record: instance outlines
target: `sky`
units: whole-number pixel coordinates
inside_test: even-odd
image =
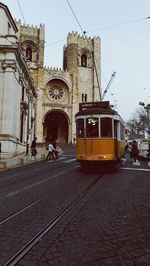
[[[68,33],[74,31],[81,35],[86,31],[86,36],[89,37],[99,36],[101,40],[101,83],[102,93],[104,92],[113,72],[117,72],[104,99],[109,100],[112,105],[115,105],[115,109],[121,116],[125,122],[134,117],[136,110],[140,108],[139,102],[144,102],[146,106],[150,101],[150,18],[150,0],[79,0],[16,0],[1,0],[1,2],[7,5],[14,19],[19,20],[23,23],[35,26],[40,24],[45,24],[45,66],[62,68],[63,54],[63,47],[66,43]]]

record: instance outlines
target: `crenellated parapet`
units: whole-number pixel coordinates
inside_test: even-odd
[[[72,82],[71,84],[70,74],[68,72],[58,68],[49,67],[45,67],[47,68],[44,68],[45,75],[44,76],[44,85],[45,87],[47,83],[51,80],[57,79],[60,80],[64,81],[64,83],[66,83],[70,91],[72,84],[71,86]]]
[[[17,34],[19,38],[20,36],[20,32],[23,35],[25,35],[29,37],[27,38],[32,37],[31,39],[36,38],[39,36],[40,36],[40,39],[43,40],[45,39],[45,26],[44,24],[40,24],[38,27],[37,25],[35,26],[23,23],[24,24],[21,24],[21,20],[15,21],[16,24],[18,29],[18,33]]]
[[[99,43],[100,42],[100,38],[101,37],[97,36],[92,37],[94,38],[88,37],[87,36],[83,34],[84,35],[81,35],[76,32],[73,31],[69,33],[67,37],[67,43],[70,44],[75,44],[87,46],[87,41],[90,44],[92,44],[93,40],[96,44],[97,41]]]
[[[61,73],[66,72],[62,69],[57,67],[51,67],[47,66],[49,67],[45,66],[44,68],[47,72],[54,73],[54,74],[57,73],[63,72]]]

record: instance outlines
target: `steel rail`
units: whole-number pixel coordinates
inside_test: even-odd
[[[69,184],[69,185],[73,183],[77,178],[75,177],[76,178],[69,179],[68,183],[67,181],[65,182],[61,185],[56,188],[52,189],[51,191],[47,193],[43,196],[31,203],[26,206],[22,209],[12,214],[6,218],[4,220],[0,221],[0,225],[4,224],[8,221],[12,219],[23,212],[31,208],[43,200],[46,199],[46,198],[54,193],[58,192],[59,191],[65,187]]]
[[[43,173],[43,169],[44,170],[46,174],[47,173],[49,172],[49,168],[45,168],[45,163],[44,166],[42,161],[42,166],[41,166],[39,170],[39,166],[37,170],[37,168],[33,169],[33,168],[29,170],[27,168],[27,174],[24,173],[14,174],[5,178],[4,176],[3,180],[1,179],[0,178],[0,183],[4,180],[5,183],[6,181],[6,184],[2,185],[0,185],[0,189],[3,189],[4,187],[8,187],[8,186],[22,182],[26,180],[30,180],[28,179],[34,177],[41,175],[39,174]],[[63,167],[63,165],[60,165],[59,162],[61,160],[56,161],[58,162],[57,169],[59,169]],[[17,178],[20,177],[23,179],[14,180],[16,181],[13,180],[9,182],[10,179],[15,178]],[[20,166],[23,168],[27,167],[29,165],[22,165],[24,166]],[[51,170],[55,170],[57,168],[51,168]],[[52,164],[49,165],[53,166],[53,161]],[[40,164],[41,162],[36,162]],[[32,177],[31,175],[32,172]],[[23,176],[26,175],[25,177]],[[29,166],[31,166],[30,164]],[[55,162],[54,163],[55,165]]]
[[[93,190],[92,189],[102,176],[98,176],[97,178],[84,189],[83,192],[74,199],[71,204],[68,205],[61,213],[57,215],[37,234],[19,251],[2,266],[13,266],[23,258],[33,247],[36,243],[43,238],[46,234],[50,232],[57,223],[70,211],[78,204],[81,199],[87,195],[89,191]],[[104,183],[105,179],[101,181],[101,185]]]

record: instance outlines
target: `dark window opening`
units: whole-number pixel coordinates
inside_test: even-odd
[[[89,137],[97,137],[98,139],[99,135],[99,132],[98,127],[99,129],[98,124],[99,124],[98,122],[98,118],[92,117],[91,118],[87,118],[86,121],[86,136]]]
[[[22,88],[22,101],[24,101],[24,93],[25,89],[24,91],[24,85]]]
[[[118,121],[116,120],[114,120],[114,138],[117,139],[118,139]]]
[[[26,59],[30,61],[32,61],[32,49],[29,47],[27,47],[26,52]]]
[[[85,94],[85,102],[87,102],[87,94]]]
[[[82,102],[87,102],[87,94],[82,94]]]
[[[22,144],[23,140],[23,126],[24,118],[24,114],[22,112],[21,117],[21,119],[20,123],[21,121],[20,130],[20,141]]]
[[[11,34],[11,26],[8,21],[8,34]]]
[[[121,123],[120,129],[121,127],[121,140],[125,140],[125,128]]]
[[[76,125],[76,130],[77,132],[76,131],[77,138],[84,138],[84,119],[78,119]]]
[[[113,119],[109,118],[104,117],[106,118],[101,118],[101,137],[112,137],[112,120]]]
[[[83,67],[87,67],[87,56],[86,55],[82,55],[81,58],[81,66]]]

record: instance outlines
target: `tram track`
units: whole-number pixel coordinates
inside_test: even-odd
[[[0,179],[0,184],[0,189],[14,185],[18,183],[23,182],[30,179],[31,178],[40,176],[43,172],[43,170],[45,174],[49,173],[49,171],[55,171],[57,165],[57,170],[58,170],[64,167],[62,163],[61,165],[58,160],[56,163],[55,161],[50,164],[46,165],[45,164],[37,168],[37,167],[26,171],[25,173],[14,174],[8,173],[10,174],[6,173],[8,176],[4,177]],[[15,180],[12,179],[16,178],[15,179]],[[1,184],[1,183],[5,183],[3,184]],[[27,166],[22,166],[25,167]],[[25,174],[25,178],[24,176]],[[17,177],[17,181],[16,179]],[[4,176],[4,173],[3,174]]]
[[[4,220],[0,221],[0,225],[2,225],[6,223],[8,221],[12,219],[23,212],[31,208],[42,201],[43,200],[50,196],[51,195],[57,192],[58,192],[66,186],[71,185],[71,183],[72,183],[77,179],[76,177],[74,178],[69,179],[69,182],[66,182],[56,188],[52,189],[51,191],[47,193],[43,196],[41,197],[37,200],[28,205],[22,209],[12,214],[6,218]]]
[[[16,263],[20,261],[39,241],[51,231],[52,231],[55,226],[72,210],[79,204],[80,204],[81,200],[86,198],[90,192],[99,181],[101,187],[105,181],[105,178],[102,179],[102,176],[104,175],[100,175],[97,177],[91,182],[75,197],[72,200],[66,207],[51,220],[48,222],[46,226],[45,226],[33,237],[14,255],[4,263],[4,266],[11,266],[16,265]]]

